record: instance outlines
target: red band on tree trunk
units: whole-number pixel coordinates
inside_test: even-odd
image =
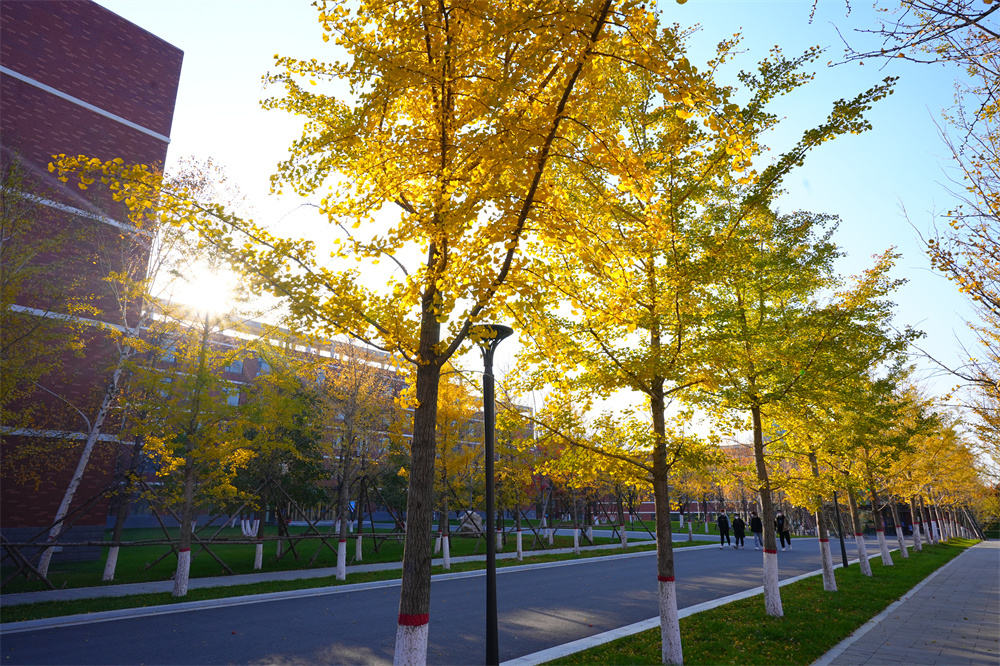
[[[877,534],[879,532],[884,532],[884,530],[882,529],[878,529],[876,530]]]
[[[404,614],[399,614],[398,624],[401,626],[422,626],[429,623],[429,614],[414,615]]]
[[[863,534],[861,533],[855,533],[855,536],[858,537],[863,537]]]
[[[190,552],[191,549],[189,548],[183,548],[179,549],[179,552],[183,553],[184,552]]]
[[[767,549],[765,548],[763,552],[766,553],[772,554],[776,554],[778,550],[774,549]]]
[[[663,582],[673,582],[675,581],[675,577],[671,576],[662,576],[658,575],[657,577],[658,581]]]
[[[829,539],[823,538],[818,540],[822,543],[829,542]]]
[[[348,540],[345,538],[343,539],[339,539],[338,543],[347,543]]]

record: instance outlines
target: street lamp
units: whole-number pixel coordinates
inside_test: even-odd
[[[486,603],[487,607],[486,642],[486,665],[499,665],[496,581],[496,546],[494,537],[495,521],[494,451],[495,441],[495,409],[493,363],[494,352],[501,341],[513,334],[513,330],[508,326],[488,324],[473,326],[470,330],[482,352],[484,363],[483,387],[484,393],[484,434],[486,490],[486,553],[487,575]]]
[[[848,566],[848,560],[844,541],[842,520],[836,491],[833,491],[833,499],[835,504],[838,526],[838,530],[843,566],[846,570]]]

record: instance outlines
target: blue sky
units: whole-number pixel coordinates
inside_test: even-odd
[[[898,325],[911,325],[928,332],[921,345],[942,359],[955,364],[960,357],[957,339],[971,340],[964,322],[970,315],[967,304],[947,280],[931,271],[913,226],[926,232],[937,215],[954,205],[948,190],[952,170],[938,131],[941,111],[952,104],[955,70],[939,66],[916,65],[899,60],[826,66],[843,58],[842,35],[858,46],[878,44],[855,30],[874,27],[877,14],[864,3],[851,3],[851,13],[843,0],[820,0],[811,23],[809,1],[691,0],[683,5],[665,1],[659,6],[666,21],[702,27],[692,41],[692,62],[704,61],[718,40],[743,32],[742,55],[728,71],[750,67],[777,44],[790,56],[815,45],[828,49],[816,64],[816,81],[783,100],[779,113],[787,118],[769,142],[775,155],[790,147],[802,131],[824,120],[834,100],[852,97],[889,75],[901,77],[894,94],[868,113],[874,129],[862,135],[845,137],[819,148],[787,182],[788,193],[778,202],[785,212],[799,209],[840,215],[841,225],[835,240],[850,254],[840,265],[841,272],[851,275],[870,265],[872,256],[894,245],[902,255],[894,275],[910,281],[898,294]],[[299,200],[267,198],[268,178],[300,131],[301,121],[278,112],[260,110],[259,101],[267,95],[260,77],[272,67],[274,54],[332,60],[332,47],[321,40],[315,9],[305,0],[97,0],[104,6],[183,50],[185,54],[167,164],[189,155],[219,162],[251,202],[258,220],[277,220],[296,207]],[[937,393],[952,387],[953,380],[923,372]]]

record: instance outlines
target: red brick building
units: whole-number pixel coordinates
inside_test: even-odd
[[[102,279],[109,269],[121,269],[109,256],[145,271],[142,243],[130,243],[132,230],[118,205],[106,198],[52,178],[47,167],[55,154],[80,155],[107,160],[120,157],[128,163],[163,164],[166,155],[182,61],[182,51],[89,0],[4,0],[0,5],[0,144],[4,160],[18,159],[27,175],[23,186],[37,206],[39,233],[56,235],[68,229],[86,231],[56,253],[38,258],[52,268],[42,281],[91,300],[90,318],[113,325],[121,321],[119,303]],[[36,536],[52,522],[86,437],[85,414],[92,413],[109,379],[110,343],[99,327],[91,326],[82,353],[65,356],[59,384],[28,398],[39,407],[40,425],[27,430],[22,423],[0,423],[2,462],[0,496],[0,527],[5,537],[18,542]],[[108,419],[72,508],[98,494],[110,481],[118,448],[114,419]],[[9,463],[11,452],[26,446],[47,447],[67,452],[62,460],[48,462],[30,483]],[[80,316],[47,307],[44,298],[29,285],[17,294],[7,316],[57,318]],[[108,512],[107,498],[89,507],[69,534],[76,539],[100,538]],[[87,556],[81,549],[67,549],[63,556]],[[99,248],[105,256],[98,262]]]

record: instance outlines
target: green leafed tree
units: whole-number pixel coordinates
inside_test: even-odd
[[[886,334],[893,304],[887,298],[899,283],[888,276],[894,257],[890,251],[877,258],[874,266],[848,284],[834,272],[834,262],[841,254],[833,240],[835,218],[803,212],[782,215],[760,208],[734,232],[740,242],[727,245],[728,250],[717,257],[728,268],[707,299],[705,324],[708,328],[704,370],[706,376],[700,401],[719,413],[738,414],[746,420],[741,427],[752,432],[764,532],[764,583],[766,613],[779,617],[783,614],[778,586],[774,512],[767,466],[765,431],[781,428],[781,412],[797,405],[822,404],[837,383],[868,372],[904,344],[908,337]],[[720,219],[720,228],[733,228],[724,221],[735,207],[723,199],[705,212]]]

